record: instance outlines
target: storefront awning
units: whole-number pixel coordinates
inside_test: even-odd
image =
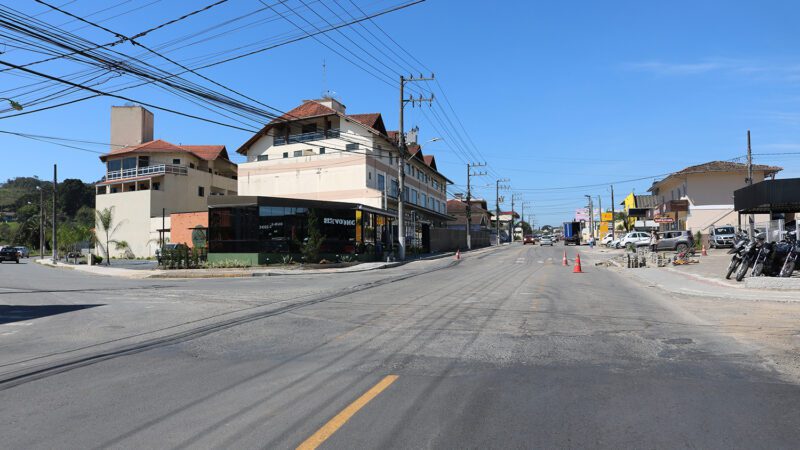
[[[800,177],[790,179],[766,180],[734,191],[734,209],[740,213],[746,214],[757,213],[787,213],[800,212]]]

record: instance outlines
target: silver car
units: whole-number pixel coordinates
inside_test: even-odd
[[[553,245],[553,241],[551,237],[549,236],[542,236],[540,240],[540,244],[541,246],[548,245],[552,247]]]

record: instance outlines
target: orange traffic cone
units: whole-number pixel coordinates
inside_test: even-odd
[[[707,251],[705,245],[702,245],[701,254],[703,256],[708,256]]]
[[[576,254],[575,263],[573,273],[582,273],[580,257],[579,254]]]
[[[455,255],[455,260],[460,260],[461,258],[460,249],[458,249]]]
[[[566,251],[564,251],[562,262],[562,266],[568,266],[568,260],[567,258]]]

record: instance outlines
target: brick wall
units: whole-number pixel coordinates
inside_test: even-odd
[[[204,227],[208,227],[208,211],[201,211],[203,212],[174,213],[170,215],[170,243],[180,243],[185,244],[192,248],[193,246],[192,236],[193,228],[200,226]]]

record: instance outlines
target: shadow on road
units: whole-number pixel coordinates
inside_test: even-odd
[[[14,322],[28,320],[80,310],[105,305],[101,304],[79,304],[77,305],[38,305],[34,306],[28,305],[0,305],[0,324],[4,324]]]

